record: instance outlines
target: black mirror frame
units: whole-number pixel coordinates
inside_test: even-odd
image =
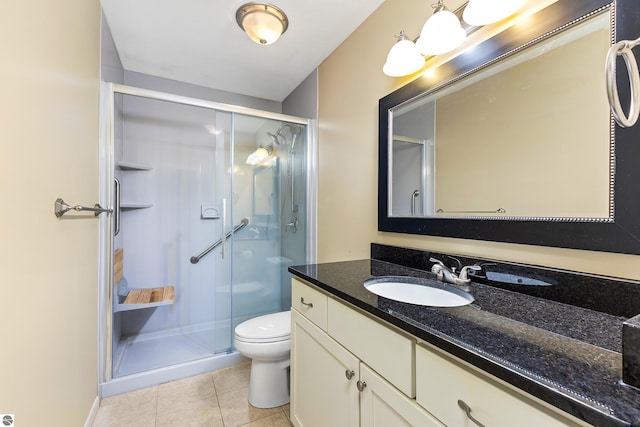
[[[438,68],[441,77],[437,83],[428,84],[419,78],[379,100],[378,231],[524,244],[631,254],[640,254],[640,124],[627,128],[622,128],[611,121],[615,144],[614,163],[614,180],[612,200],[612,220],[595,221],[519,220],[388,217],[388,110],[478,67],[554,29],[568,25],[577,19],[608,7],[614,15],[615,41],[636,39],[640,30],[640,3],[636,0],[560,0],[537,13],[541,19],[535,19],[539,24],[528,31],[510,29],[476,47],[478,54],[472,61],[456,58]],[[628,76],[622,60],[618,58],[617,84],[622,105],[628,105],[630,94]],[[567,136],[572,136],[569,129]]]

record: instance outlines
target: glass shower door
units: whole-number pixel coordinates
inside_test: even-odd
[[[231,181],[232,113],[184,103],[125,94],[115,103],[114,126],[114,175],[118,181],[119,215],[119,233],[114,237],[113,246],[123,263],[115,266],[112,359],[113,377],[119,377],[206,358],[231,349],[231,247],[225,242],[206,252],[228,232],[224,215],[230,215]]]
[[[232,193],[233,207],[233,224],[236,225],[247,219],[248,225],[233,235],[232,288],[232,326],[257,316],[290,309],[290,275],[287,270],[288,266],[306,262],[306,225],[305,212],[306,154],[305,150],[306,126],[273,119],[234,114],[233,171]]]

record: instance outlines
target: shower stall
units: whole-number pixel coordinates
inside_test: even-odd
[[[308,174],[313,168],[314,135],[308,119],[250,109],[109,83],[102,87],[101,202],[113,208],[113,213],[101,219],[101,393],[104,397],[235,364],[243,359],[233,348],[233,331],[237,324],[252,317],[285,310],[291,307],[289,265],[313,262],[315,255],[313,232],[315,228],[315,180]]]

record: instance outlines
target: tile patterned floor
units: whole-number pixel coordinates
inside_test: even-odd
[[[289,405],[270,409],[259,409],[252,406],[247,402],[250,367],[250,362],[237,366],[103,399],[92,427],[153,427],[176,426],[207,427],[290,427],[289,414]]]

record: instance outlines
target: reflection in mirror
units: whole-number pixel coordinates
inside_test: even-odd
[[[254,169],[254,176],[253,215],[257,220],[276,214],[276,209],[275,202],[278,196],[277,191],[277,179],[278,175],[277,168],[278,165],[277,158],[272,158],[270,161]]]
[[[389,110],[388,149],[389,168],[388,211],[391,217],[432,216],[507,219],[513,218],[612,220],[613,150],[610,115],[606,96],[604,63],[611,40],[611,12],[607,9],[582,23],[520,51],[516,54],[444,87]]]

